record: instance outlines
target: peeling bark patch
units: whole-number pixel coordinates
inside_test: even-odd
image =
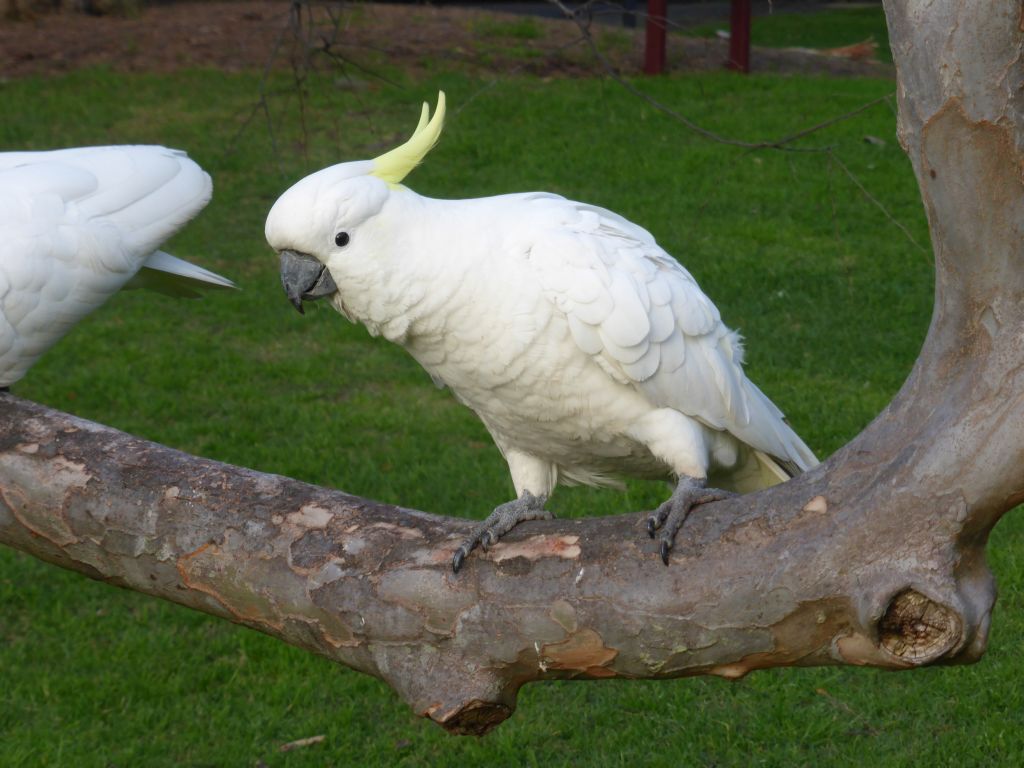
[[[822,664],[835,657],[832,652],[832,643],[838,634],[848,635],[849,629],[846,618],[849,614],[849,603],[843,598],[827,598],[822,600],[802,602],[790,613],[768,628],[771,634],[770,644],[766,650],[747,654],[733,661],[708,668],[707,672],[734,681],[754,670],[777,666],[781,663],[794,666],[802,666]]]
[[[213,598],[238,621],[258,626],[268,626],[279,630],[283,625],[269,600],[259,594],[257,590],[238,585],[244,579],[239,579],[242,563],[234,560],[214,543],[208,542],[192,552],[184,555],[177,561],[177,568],[182,581],[187,587],[204,593]]]
[[[565,600],[559,599],[554,602],[549,613],[552,619],[568,633],[574,633],[577,629],[577,614],[574,606]]]
[[[291,566],[308,571],[314,569],[336,556],[338,547],[334,540],[322,529],[312,529],[291,544],[290,551]]]
[[[333,516],[330,510],[324,508],[313,504],[309,504],[300,508],[297,512],[287,515],[286,519],[289,524],[304,529],[321,529],[327,526]]]
[[[561,642],[545,644],[540,649],[541,663],[545,669],[570,670],[579,671],[593,677],[612,677],[616,675],[615,671],[607,667],[618,654],[618,650],[606,647],[601,636],[592,629],[585,628],[571,635]]]
[[[879,663],[878,659],[880,655],[874,643],[863,635],[858,633],[853,633],[836,639],[834,658],[840,659],[846,663],[861,666]]]
[[[513,557],[511,558],[505,558],[496,561],[498,572],[503,576],[525,576],[529,575],[532,569],[532,563],[524,557]]]
[[[826,498],[823,495],[819,495],[812,498],[803,508],[803,512],[818,514],[825,514],[828,510],[828,506]]]
[[[493,561],[500,562],[514,558],[521,557],[530,560],[535,560],[547,557],[559,557],[567,559],[575,559],[580,556],[579,537],[575,535],[565,535],[561,536],[534,536],[522,541],[504,543],[500,542],[490,550],[490,556]]]
[[[305,578],[285,568],[280,568],[280,559],[246,558],[229,540],[223,548],[211,541],[177,560],[177,569],[183,584],[188,588],[208,595],[237,622],[266,631],[282,633],[286,622],[297,622],[307,627],[309,636],[318,640],[316,647],[320,651],[358,644],[351,629],[341,616],[309,604]]]
[[[404,539],[409,539],[416,538],[420,539],[424,538],[423,532],[415,528],[398,525],[386,522],[375,522],[365,527],[369,529],[382,529],[395,534]]]
[[[987,332],[990,338],[995,339],[999,329],[999,323],[991,306],[987,306],[983,311],[981,317],[981,324]]]
[[[38,443],[22,443],[17,445],[16,448],[19,452],[33,455],[38,453],[40,447]]]
[[[934,601],[915,590],[909,589],[894,597],[879,622],[879,640],[882,647],[898,659],[918,665],[933,661],[947,653],[960,639],[962,631],[960,619],[951,609]]]
[[[202,574],[197,572],[193,560],[201,557],[210,547],[214,550],[211,554],[216,557],[221,551],[211,542],[207,542],[195,550],[184,554],[178,558],[175,564],[182,583],[186,588],[201,592],[211,597],[236,619],[240,621],[242,617],[231,608],[218,592],[201,580]]]
[[[0,488],[0,500],[26,530],[61,547],[79,542],[80,538],[71,530],[66,517],[69,496],[75,492],[84,489],[92,478],[85,465],[69,461],[60,456],[54,457],[42,464],[27,451],[27,455],[9,454],[4,458],[3,467],[4,473],[14,481]],[[37,507],[53,510],[50,515],[45,517],[26,514]]]

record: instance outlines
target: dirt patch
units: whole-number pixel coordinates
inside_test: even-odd
[[[169,72],[184,68],[203,67],[232,71],[263,68],[275,53],[274,66],[282,67],[311,50],[319,50],[371,68],[386,62],[406,70],[436,69],[438,62],[479,75],[524,73],[542,76],[583,76],[601,74],[609,66],[626,75],[639,73],[643,50],[643,31],[595,24],[590,27],[593,39],[606,58],[607,65],[598,60],[578,26],[570,21],[526,17],[461,8],[353,3],[318,6],[314,14],[295,14],[290,3],[253,1],[177,3],[148,7],[136,18],[99,17],[76,13],[54,13],[26,21],[0,21],[0,78],[14,78],[65,72],[87,66],[104,65],[119,71]],[[799,50],[755,48],[752,58],[754,71],[848,75],[892,76],[892,67],[884,64]],[[718,70],[726,61],[727,43],[723,40],[691,39],[672,33],[669,39],[669,71]]]

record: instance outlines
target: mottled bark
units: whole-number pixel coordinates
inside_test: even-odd
[[[989,531],[1003,513],[1024,499],[1024,294],[1021,84],[1022,17],[1019,2],[916,2],[886,3],[900,86],[900,134],[920,181],[936,251],[936,303],[932,326],[914,370],[895,400],[861,435],[816,470],[773,490],[699,508],[688,522],[666,569],[643,530],[643,513],[607,518],[525,523],[487,553],[475,553],[457,577],[448,564],[471,523],[395,508],[282,478],[199,459],[5,395],[0,398],[0,541],[64,567],[242,623],[385,680],[416,710],[457,733],[482,733],[511,714],[520,684],[554,678],[659,678],[710,673],[732,678],[763,667],[845,663],[896,668],[977,660],[984,651],[995,592],[984,549]]]

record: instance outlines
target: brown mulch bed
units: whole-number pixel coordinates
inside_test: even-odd
[[[67,72],[84,66],[105,65],[119,71],[171,71],[198,66],[233,71],[263,68],[276,52],[275,66],[285,66],[305,45],[324,48],[370,68],[385,61],[410,71],[441,61],[483,76],[519,72],[545,76],[585,76],[605,72],[577,26],[571,21],[521,17],[462,8],[342,2],[332,17],[322,8],[311,18],[289,16],[290,3],[253,0],[242,2],[182,2],[148,7],[135,19],[56,12],[25,21],[0,20],[0,79]],[[754,71],[891,76],[891,65],[800,50],[756,48],[752,54]],[[612,67],[623,74],[637,74],[642,58],[643,30],[628,31],[611,26],[593,24],[590,32]],[[673,32],[669,40],[669,71],[719,70],[725,62],[726,41],[687,38]]]

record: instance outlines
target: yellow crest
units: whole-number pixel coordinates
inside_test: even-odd
[[[409,140],[402,145],[374,159],[374,166],[371,175],[391,184],[398,184],[418,165],[438,140],[442,130],[445,113],[445,95],[442,90],[438,95],[437,107],[432,118],[429,119],[429,105],[424,102],[418,125]]]

